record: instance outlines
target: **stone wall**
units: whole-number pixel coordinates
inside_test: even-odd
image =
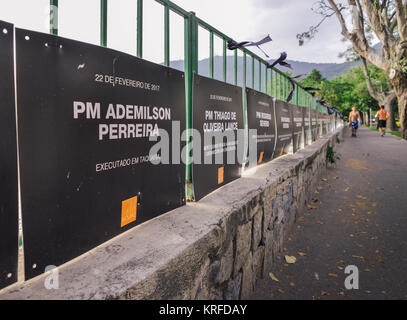
[[[304,209],[316,187],[319,178],[326,168],[327,145],[336,145],[337,137],[342,138],[343,129],[322,138],[310,146],[292,155],[286,155],[260,167],[251,175],[243,177],[225,186],[197,203],[187,205],[130,230],[73,261],[59,268],[59,290],[45,290],[44,284],[47,274],[0,292],[0,299],[244,299],[249,297],[253,291],[257,280],[266,277],[283,245],[286,236],[295,224],[297,213]]]

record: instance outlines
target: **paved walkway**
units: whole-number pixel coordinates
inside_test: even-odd
[[[252,299],[407,299],[407,142],[388,135],[381,138],[378,133],[365,128],[360,128],[357,138],[351,138],[347,132],[345,142],[335,147],[341,158],[335,168],[330,168],[322,179],[314,195],[312,207],[299,215],[290,237],[286,240],[284,251],[277,259],[272,272],[279,282],[273,280],[269,277],[259,281]],[[359,270],[359,290],[346,290],[344,284],[346,276],[343,269],[348,265],[356,265]],[[295,256],[297,259],[295,264],[287,264],[283,255]]]

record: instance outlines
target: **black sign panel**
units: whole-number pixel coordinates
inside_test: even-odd
[[[316,141],[318,139],[320,130],[318,124],[318,111],[313,109],[312,111],[311,109],[311,121],[312,137],[312,141]]]
[[[277,139],[276,146],[274,154],[274,158],[287,154],[293,151],[292,148],[293,133],[292,114],[291,110],[290,105],[280,100],[275,100],[275,109],[277,128]]]
[[[257,134],[252,134],[249,141],[257,142],[257,154],[256,163],[250,163],[249,167],[270,161],[272,159],[275,143],[275,123],[273,103],[273,98],[265,94],[252,89],[246,88],[248,125],[249,130],[257,129]]]
[[[244,151],[243,146],[244,130],[242,99],[242,89],[238,87],[219,81],[194,74],[193,97],[193,128],[199,132],[201,142],[200,146],[194,146],[193,173],[193,177],[195,200],[199,200],[218,188],[240,177]],[[201,155],[196,151],[196,147],[201,149]],[[194,136],[194,143],[198,140]],[[242,152],[237,152],[239,147]],[[219,158],[216,162],[216,156]]]
[[[303,140],[304,136],[304,118],[303,111],[304,107],[294,105],[290,105],[292,112],[293,134],[293,151],[294,153],[301,149],[302,147]]]
[[[17,281],[18,249],[18,198],[17,157],[16,134],[14,72],[14,52],[13,48],[14,26],[10,24],[0,21],[0,242],[0,289]]]
[[[302,108],[304,121],[304,144],[306,147],[309,143],[312,136],[311,129],[311,124],[310,109],[306,107],[305,107]]]
[[[112,50],[92,45],[39,33],[17,29],[16,34],[19,137],[26,279],[42,273],[47,265],[59,265],[136,225],[185,204],[185,165],[180,163],[180,135],[185,129],[185,86],[183,73]],[[163,149],[155,148],[158,141],[163,144]],[[163,161],[157,166],[150,161]]]

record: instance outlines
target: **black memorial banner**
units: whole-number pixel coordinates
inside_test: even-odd
[[[320,131],[318,124],[318,111],[314,109],[312,109],[311,112],[311,124],[312,140],[313,142],[317,140],[319,136],[319,129]]]
[[[310,140],[311,136],[312,138],[311,125],[310,108],[306,107],[305,107],[302,108],[304,121],[304,144],[305,146],[309,145]]]
[[[0,240],[0,289],[5,287],[17,281],[18,249],[18,187],[17,164],[17,153],[16,130],[15,107],[14,66],[14,51],[13,47],[14,29],[13,25],[0,20],[0,137]]]
[[[180,151],[183,147],[180,136],[185,128],[185,86],[183,73],[160,65],[151,63],[127,54],[93,45],[26,30],[16,29],[19,142],[26,278],[31,278],[43,272],[47,265],[59,265],[75,257],[134,226],[185,204],[185,165],[180,162]],[[162,145],[161,149],[156,146],[159,141]],[[156,160],[162,164],[153,164]]]
[[[194,150],[193,169],[193,178],[195,201],[199,200],[218,188],[240,177],[241,175],[241,165],[243,161],[244,149],[244,130],[242,99],[242,89],[238,87],[219,81],[200,76],[195,74],[193,81],[193,127],[200,134],[201,146],[201,158],[198,151]],[[216,161],[216,156],[223,159]],[[238,148],[241,148],[241,153],[238,152]],[[197,142],[196,137],[193,142]]]
[[[249,167],[270,161],[272,159],[275,143],[276,134],[275,133],[275,123],[273,102],[273,98],[268,95],[249,88],[246,89],[247,105],[248,129],[251,130],[257,130],[257,134],[252,135],[248,141],[257,142],[257,163],[249,163]]]
[[[275,158],[291,152],[292,152],[293,130],[292,114],[290,105],[284,102],[279,100],[275,100],[275,111],[277,127],[277,139],[276,146],[273,158]]]
[[[293,151],[294,153],[301,149],[304,137],[304,118],[303,111],[304,107],[299,106],[295,105],[290,105],[290,108],[292,112],[293,134]]]

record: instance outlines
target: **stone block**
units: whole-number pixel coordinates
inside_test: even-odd
[[[237,275],[240,270],[244,265],[249,254],[251,248],[252,232],[252,221],[238,227],[237,231],[236,240],[236,252],[234,266],[234,275]]]

